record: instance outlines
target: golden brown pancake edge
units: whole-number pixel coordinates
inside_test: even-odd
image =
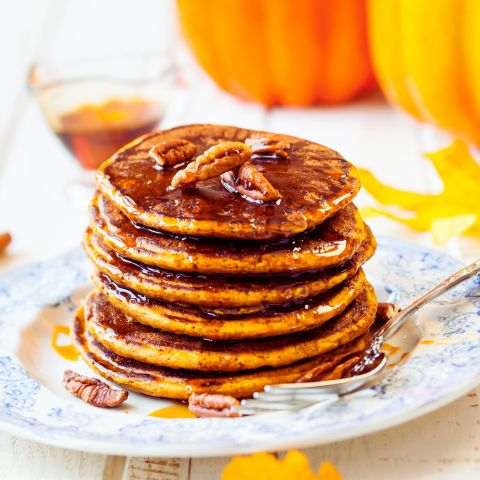
[[[339,268],[290,276],[250,276],[246,277],[228,276],[210,276],[191,274],[179,274],[125,259],[115,254],[104,245],[100,237],[88,229],[84,237],[83,246],[87,254],[98,270],[105,274],[117,284],[155,299],[167,302],[206,307],[239,308],[257,306],[259,311],[266,305],[281,304],[308,299],[332,288],[356,273],[363,262],[373,255],[376,245],[374,238],[367,227],[367,237],[351,260]]]
[[[187,400],[191,393],[211,393],[229,395],[239,398],[248,398],[256,391],[262,391],[266,384],[287,383],[293,382],[313,368],[317,368],[326,372],[332,369],[343,360],[358,352],[362,351],[367,346],[368,334],[361,335],[348,344],[342,346],[331,352],[283,367],[275,368],[265,368],[253,371],[228,373],[188,371],[155,366],[122,357],[108,350],[94,339],[85,328],[82,306],[77,313],[74,323],[73,340],[83,359],[92,369],[105,378],[133,391],[150,396],[183,400]]]
[[[109,248],[126,258],[168,270],[209,274],[230,274],[253,275],[280,273],[297,273],[334,267],[348,261],[353,255],[367,235],[364,222],[355,206],[350,204],[316,228],[296,237],[279,241],[261,242],[178,236],[135,225],[103,195],[97,194],[90,205],[90,226]]]
[[[111,304],[123,313],[138,322],[151,327],[181,335],[187,335],[214,340],[237,340],[277,336],[315,328],[343,312],[364,288],[366,280],[362,268],[354,276],[330,290],[305,302],[281,308],[271,307],[257,313],[235,315],[233,310],[227,315],[214,314],[192,307],[187,307],[156,301],[115,284],[106,275],[98,274],[93,276],[93,280],[98,289],[103,293]]]
[[[342,314],[319,327],[311,330],[278,337],[227,342],[211,341],[164,332],[139,324],[126,316],[110,304],[102,294],[92,293],[85,302],[85,316],[88,330],[98,342],[118,355],[159,366],[207,371],[229,371],[250,370],[268,366],[275,367],[286,365],[333,350],[339,346],[349,342],[368,330],[375,318],[377,302],[373,289],[367,282],[365,289]]]

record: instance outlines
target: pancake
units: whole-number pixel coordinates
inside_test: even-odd
[[[286,365],[331,351],[366,332],[374,320],[377,304],[375,294],[370,284],[366,283],[365,289],[342,314],[319,327],[308,331],[270,338],[228,342],[211,341],[164,332],[138,323],[126,316],[112,305],[102,293],[94,293],[89,296],[85,304],[85,316],[88,329],[96,340],[116,354],[154,365],[195,370],[229,372],[255,369],[268,366],[277,367]]]
[[[229,395],[239,398],[248,398],[256,391],[261,391],[265,385],[293,382],[315,367],[327,372],[343,361],[366,347],[368,335],[363,335],[331,352],[283,367],[277,368],[265,368],[247,372],[222,373],[216,372],[199,372],[161,367],[151,365],[122,357],[110,351],[92,337],[86,328],[82,307],[77,313],[74,325],[74,341],[84,361],[94,370],[105,378],[136,392],[152,396],[184,400],[188,399],[191,393],[215,393]]]
[[[131,221],[157,229],[181,235],[264,240],[292,237],[320,224],[344,208],[358,192],[360,185],[355,168],[336,152],[326,147],[296,137],[281,135],[275,137],[289,143],[286,157],[254,155],[250,161],[281,194],[281,201],[277,204],[249,202],[239,195],[226,191],[218,177],[199,182],[194,188],[166,191],[178,168],[162,169],[148,154],[150,147],[164,140],[184,139],[195,143],[198,156],[213,145],[225,141],[243,141],[247,138],[259,134],[271,136],[266,132],[212,125],[189,125],[146,135],[127,145],[102,164],[97,173],[97,186]]]
[[[94,282],[110,303],[124,314],[141,323],[163,331],[215,340],[236,340],[277,336],[315,328],[343,312],[365,287],[365,276],[361,269],[357,274],[340,285],[322,294],[303,303],[285,308],[266,309],[256,314],[244,315],[217,315],[192,307],[188,308],[156,301],[115,284],[106,276],[101,274],[93,277]]]
[[[112,252],[97,234],[88,229],[85,235],[83,244],[86,252],[98,270],[119,285],[152,298],[167,302],[205,307],[244,308],[244,313],[262,310],[265,305],[282,305],[286,303],[302,301],[331,289],[356,273],[362,264],[373,254],[376,244],[370,230],[366,227],[366,238],[352,258],[339,268],[291,275],[259,276],[240,277],[234,276],[208,276],[200,274],[185,274],[157,268],[126,259]]]
[[[294,273],[311,270],[320,270],[344,263],[352,257],[365,236],[365,226],[355,206],[350,204],[318,227],[300,236],[285,240],[265,242],[241,241],[195,237],[180,237],[135,225],[103,195],[96,195],[90,207],[90,225],[94,230],[111,249],[127,258],[169,270],[210,274],[251,274]]]

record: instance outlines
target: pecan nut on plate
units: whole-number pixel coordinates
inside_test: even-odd
[[[11,242],[12,238],[11,234],[7,232],[3,232],[5,233],[0,233],[0,255],[3,254],[7,247]]]
[[[99,407],[116,407],[123,403],[128,397],[128,392],[124,390],[111,387],[98,379],[81,375],[71,370],[66,370],[63,379],[63,383],[66,390],[80,398],[87,403]]]
[[[219,394],[207,394],[205,393],[199,394],[194,393],[189,396],[188,402],[189,410],[198,417],[237,417],[240,415],[233,410],[233,407],[238,407],[240,404],[238,400],[231,396]]]
[[[378,303],[377,309],[377,313],[376,315],[378,320],[385,322],[389,320],[398,313],[400,312],[400,308],[396,305],[392,303]]]

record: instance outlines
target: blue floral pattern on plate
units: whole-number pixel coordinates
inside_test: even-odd
[[[20,334],[26,313],[43,309],[53,312],[61,308],[71,314],[78,303],[76,292],[88,282],[89,266],[82,252],[77,250],[52,261],[32,265],[0,277],[0,326],[6,334],[0,339],[0,427],[15,434],[58,446],[113,454],[175,456],[208,456],[297,447],[328,442],[351,437],[388,427],[416,417],[453,400],[480,382],[480,282],[478,278],[459,287],[436,301],[422,327],[429,344],[420,344],[400,366],[396,368],[375,387],[358,393],[320,409],[236,419],[157,419],[133,413],[96,409],[72,397],[62,396],[28,373],[21,355],[8,339]],[[380,238],[377,253],[367,266],[367,275],[373,280],[379,295],[403,306],[460,267],[459,262],[439,252],[427,249],[399,240]]]

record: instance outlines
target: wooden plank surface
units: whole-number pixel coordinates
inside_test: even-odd
[[[3,68],[0,80],[0,230],[9,229],[16,237],[9,256],[0,261],[0,269],[12,268],[21,264],[54,256],[77,245],[86,220],[85,211],[74,210],[65,195],[66,184],[78,175],[77,167],[51,135],[33,100],[26,94],[24,81],[28,64],[46,52],[60,56],[65,53],[86,54],[91,51],[95,31],[111,38],[125,22],[131,24],[130,35],[119,36],[114,43],[101,43],[106,52],[124,42],[125,48],[134,51],[145,46],[160,49],[170,44],[175,33],[171,2],[164,0],[144,0],[140,3],[132,0],[103,1],[17,0],[0,6],[0,50]],[[333,109],[276,109],[267,111],[255,105],[245,105],[215,90],[207,79],[195,77],[195,88],[180,102],[167,119],[167,126],[180,123],[201,122],[227,123],[295,134],[317,140],[339,150],[354,162],[374,170],[380,178],[401,187],[424,191],[439,189],[438,179],[418,152],[429,147],[431,137],[405,116],[389,109],[379,97]],[[390,430],[351,440],[305,450],[316,469],[323,459],[334,462],[348,480],[407,479],[469,480],[480,477],[479,396],[478,387],[474,392],[431,414]],[[0,433],[0,478],[7,480],[105,479],[212,480],[218,478],[228,459],[140,459],[99,455],[54,448]],[[414,235],[403,227],[384,220],[374,221],[375,232],[403,236],[428,244],[428,236]],[[458,256],[468,259],[478,248],[477,242],[462,241],[451,243],[448,248]],[[359,201],[369,200],[364,194]]]

